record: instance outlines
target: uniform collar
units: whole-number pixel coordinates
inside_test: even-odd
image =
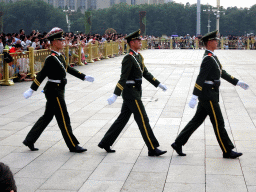
[[[130,50],[136,55],[140,54],[139,53],[134,51],[133,49]]]
[[[211,51],[207,49],[205,50],[211,53],[212,53],[213,56],[217,56],[214,54],[215,53]]]
[[[55,53],[59,56],[62,54],[56,51],[52,50],[50,50],[54,53]]]

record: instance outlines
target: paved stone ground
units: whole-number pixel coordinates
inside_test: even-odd
[[[119,113],[122,102],[120,96],[114,105],[109,106],[106,100],[112,93],[120,75],[120,64],[123,56],[100,61],[83,67],[76,67],[81,71],[96,78],[94,83],[84,82],[68,74],[68,83],[66,91],[66,101],[74,132],[80,142],[88,151],[82,154],[75,154],[68,151],[55,120],[53,120],[35,144],[40,150],[36,152],[30,152],[22,143],[26,135],[36,121],[44,112],[45,100],[44,96],[41,92],[43,85],[28,100],[24,99],[22,93],[29,88],[31,82],[22,82],[9,87],[0,86],[0,161],[9,165],[14,173],[19,192],[99,192],[103,191],[112,192],[126,191],[147,192],[189,192],[256,192],[256,179],[256,131],[255,127],[256,121],[256,56],[255,51],[225,50],[215,51],[227,72],[249,84],[251,89],[245,91],[239,87],[235,87],[223,80],[221,88],[220,103],[228,133],[236,146],[236,150],[243,153],[242,158],[231,160],[222,158],[222,153],[217,143],[209,118],[202,125],[193,135],[185,147],[186,157],[180,157],[171,149],[170,145],[181,130],[195,113],[195,109],[190,109],[188,105],[204,51],[200,50],[142,50],[145,60],[146,66],[155,77],[168,86],[168,90],[164,92],[145,81],[143,83],[143,100],[154,132],[160,143],[160,149],[167,150],[166,154],[160,157],[148,157],[146,147],[142,139],[136,124],[132,117],[112,148],[118,151],[114,154],[108,154],[96,146]]]

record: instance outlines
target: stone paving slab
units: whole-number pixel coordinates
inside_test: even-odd
[[[238,159],[223,159],[222,154],[211,125],[209,118],[198,128],[184,147],[187,157],[179,157],[170,146],[174,141],[177,135],[191,119],[195,113],[195,109],[190,109],[188,105],[199,70],[204,50],[145,50],[141,52],[145,59],[145,63],[150,72],[161,82],[167,86],[168,90],[164,92],[144,80],[143,85],[143,100],[151,125],[160,144],[160,149],[167,150],[167,153],[159,157],[147,157],[147,150],[133,117],[129,121],[112,147],[117,151],[113,154],[109,154],[96,146],[111,125],[119,115],[122,103],[121,97],[112,105],[108,105],[106,99],[111,95],[120,76],[121,63],[123,56],[107,59],[76,68],[82,72],[95,77],[95,83],[83,82],[68,74],[68,83],[66,87],[66,101],[74,133],[80,141],[80,145],[88,149],[85,153],[79,154],[69,153],[55,119],[49,125],[35,144],[40,150],[32,153],[22,143],[26,135],[38,118],[43,114],[46,102],[44,95],[41,91],[45,84],[45,80],[37,91],[27,100],[23,98],[22,93],[30,87],[31,82],[16,83],[11,87],[0,86],[0,161],[9,165],[14,174],[19,192],[153,192],[219,192],[256,192],[256,186],[255,180],[256,174],[256,83],[256,55],[254,50],[217,50],[216,53],[224,68],[228,73],[250,84],[250,89],[245,91],[239,87],[235,87],[223,80],[221,85],[220,104],[228,134],[239,152],[243,152],[243,156]]]

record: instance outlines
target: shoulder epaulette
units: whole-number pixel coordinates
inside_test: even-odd
[[[52,52],[51,56],[55,56],[57,54],[53,53]]]
[[[208,53],[208,56],[212,56],[212,53]]]

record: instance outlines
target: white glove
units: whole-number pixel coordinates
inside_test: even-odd
[[[107,100],[109,105],[113,104],[116,100],[118,96],[114,94],[112,94],[111,97],[110,96]]]
[[[160,83],[158,86],[160,88],[164,91],[168,90],[167,89],[166,85],[164,85]]]
[[[196,106],[197,102],[198,96],[194,95],[193,94],[189,103],[189,107],[192,108],[194,108]]]
[[[89,82],[93,82],[94,81],[94,77],[87,75],[86,75],[84,79],[85,80]]]
[[[245,90],[247,90],[249,87],[249,85],[242,81],[238,81],[237,85],[244,89]]]
[[[32,90],[31,88],[29,89],[23,93],[23,96],[27,99],[32,96],[32,95],[34,91],[35,90]]]

